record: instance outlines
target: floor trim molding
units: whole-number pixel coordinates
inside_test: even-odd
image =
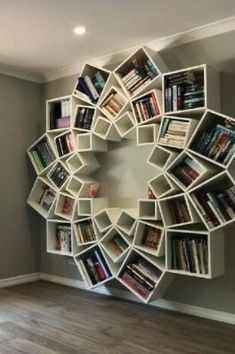
[[[41,274],[39,273],[29,273],[31,274],[26,274],[13,277],[0,279],[0,288],[3,288],[12,286],[36,281],[41,279]]]
[[[161,299],[153,302],[151,305],[152,306],[173,311],[180,312],[185,314],[192,315],[208,319],[222,322],[235,325],[235,314],[225,312],[191,305],[167,300]],[[79,280],[52,275],[51,274],[41,273],[40,279],[59,284],[81,289],[86,289],[83,282]],[[141,302],[136,297],[127,291],[114,288],[108,288],[104,286],[101,286],[96,289],[90,290],[93,292],[105,295],[111,296],[115,296],[120,298],[137,302]]]

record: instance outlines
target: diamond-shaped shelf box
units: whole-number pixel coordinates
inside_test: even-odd
[[[177,274],[195,276],[193,277],[207,278],[211,279],[220,276],[224,273],[224,236],[222,232],[218,230],[211,233],[204,231],[182,230],[166,230],[166,268],[168,272],[177,273]]]
[[[189,116],[195,115],[199,115],[204,112],[204,110],[208,108],[218,110],[220,109],[220,78],[218,72],[206,64],[201,65],[166,73],[163,76],[163,106],[165,114],[176,114],[185,115],[189,114]]]
[[[47,252],[50,253],[66,256],[73,256],[76,246],[74,243],[74,238],[71,223],[67,221],[63,220],[60,220],[51,219],[47,220]]]
[[[129,244],[128,240],[122,232],[115,227],[113,227],[105,234],[101,240],[101,245],[114,263],[118,263],[122,262],[126,254],[129,249]]]
[[[137,146],[154,144],[156,143],[159,127],[159,125],[157,124],[148,124],[150,125],[141,126],[137,126],[136,132],[137,136]]]
[[[150,165],[162,170],[166,169],[169,164],[175,159],[178,154],[179,153],[175,150],[165,148],[161,146],[155,145],[149,156],[147,161]]]
[[[233,180],[229,176],[224,170],[223,172],[212,177],[194,188],[189,192],[189,196],[194,204],[198,213],[209,231],[215,230],[231,223],[235,221],[235,188]]]
[[[97,194],[100,184],[94,178],[90,177],[82,176],[77,176],[75,175],[70,177],[69,181],[66,187],[67,191],[71,193],[74,197],[83,198],[94,198]]]
[[[211,162],[220,167],[224,167],[228,165],[233,158],[235,154],[235,146],[234,142],[235,138],[235,119],[210,110],[207,110],[204,114],[190,140],[189,145],[189,151],[192,151],[199,156]]]
[[[49,171],[47,175],[48,180],[49,180],[54,187],[59,190],[63,190],[65,188],[66,184],[67,181],[68,183],[69,176],[69,172],[65,165],[62,161],[58,161]]]
[[[121,208],[107,208],[102,210],[94,216],[94,220],[100,233],[106,232],[111,226],[115,225],[117,221],[120,214]]]
[[[98,104],[102,98],[103,93],[108,81],[110,76],[110,72],[104,68],[99,67],[88,64],[85,64],[80,75],[77,80],[75,86],[73,90],[73,95],[83,101],[87,103]]]
[[[134,131],[136,124],[135,118],[132,112],[128,111],[126,111],[114,121],[114,124],[121,138],[132,138],[135,136]]]
[[[133,209],[129,208],[130,209],[122,209],[119,216],[116,224],[119,229],[127,235],[129,236],[133,236],[135,231],[136,222],[137,216],[138,218],[138,213],[137,209]]]
[[[108,206],[108,198],[81,198],[77,199],[77,214],[79,217],[82,216],[92,216]]]
[[[185,194],[179,194],[165,198],[159,200],[159,205],[163,221],[165,227],[173,227],[184,226],[197,223],[199,222],[199,218],[193,208]]]
[[[73,129],[80,132],[89,132],[94,124],[97,114],[97,110],[98,109],[93,106],[88,106],[80,104],[79,103],[76,107],[75,115],[72,124]]]
[[[108,148],[107,141],[104,140],[90,133],[85,133],[83,134],[78,134],[77,137],[77,147],[79,152],[95,151],[96,152],[104,152],[108,151]]]
[[[84,281],[87,288],[90,289],[100,285],[104,284],[113,278],[108,261],[102,248],[97,245],[93,245],[78,253],[75,257],[75,262]]]
[[[216,167],[206,161],[194,156],[194,155],[186,151],[180,154],[175,161],[172,162],[167,169],[167,175],[184,191],[186,191],[203,181],[220,172]]]
[[[155,90],[150,90],[150,91],[137,97],[131,101],[132,110],[135,116],[135,118],[138,123],[139,124],[143,124],[156,122],[160,121],[162,109],[161,106],[162,92],[159,90],[153,89]]]
[[[27,202],[30,206],[46,219],[52,217],[54,214],[54,209],[56,198],[56,191],[44,177],[37,177],[29,196]]]
[[[118,132],[114,124],[108,119],[101,115],[99,115],[96,120],[96,121],[92,130],[93,134],[94,134],[100,138],[105,140],[116,141],[120,141],[121,139],[121,137]]]
[[[160,145],[177,149],[184,149],[186,146],[189,139],[191,135],[195,129],[198,123],[197,119],[178,117],[168,116],[164,116],[161,121],[158,138],[158,144]]]
[[[114,72],[117,79],[120,85],[125,93],[129,98],[134,97],[139,94],[143,92],[152,88],[156,88],[161,89],[162,84],[162,80],[161,73],[168,70],[166,65],[163,61],[159,54],[146,47],[142,47],[129,56],[129,57],[116,68]]]
[[[127,256],[122,265],[118,274],[117,275],[117,279],[127,288],[140,299],[146,303],[147,303],[154,298],[162,297],[166,289],[169,284],[169,280],[172,277],[168,277],[164,270],[164,264],[161,259],[157,259],[157,258],[150,255],[145,255],[139,251],[133,249],[129,251]]]
[[[53,146],[49,140],[47,134],[44,134],[43,136],[38,139],[35,143],[28,148],[27,153],[34,168],[36,173],[39,175],[46,173],[55,160],[56,159],[55,152],[53,148]]]
[[[56,203],[55,211],[55,215],[57,215],[62,218],[72,221],[74,216],[76,204],[76,199],[67,194],[63,193],[59,193]]]
[[[161,217],[157,201],[152,199],[138,199],[138,218],[146,220],[161,220]]]
[[[140,250],[150,254],[157,257],[161,257],[165,255],[165,237],[164,228],[156,223],[152,222],[148,222],[139,220],[137,224],[136,230],[134,238],[134,246]]]
[[[74,222],[73,224],[74,232],[78,247],[79,246],[83,246],[92,244],[96,242],[96,234],[94,226],[94,222],[93,222],[92,218],[85,218]]]
[[[69,171],[73,174],[90,175],[100,167],[100,165],[95,156],[92,152],[81,152],[79,153],[75,153],[69,157],[66,161]]]
[[[177,193],[180,189],[177,185],[177,184],[172,181],[168,176],[162,173],[163,174],[160,174],[149,181],[148,180],[148,184],[152,191],[155,197],[158,199]]]
[[[112,121],[122,114],[128,103],[128,99],[127,98],[119,87],[115,86],[111,86],[111,87],[108,91],[104,96],[103,100],[101,102],[100,106],[99,106],[104,115]]]

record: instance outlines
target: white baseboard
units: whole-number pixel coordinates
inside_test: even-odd
[[[8,278],[0,279],[0,288],[2,288],[17,285],[35,281],[40,280],[40,273],[29,273],[31,274],[26,274],[13,277]]]
[[[192,305],[162,299],[152,302],[151,305],[152,306],[183,313],[185,314],[192,315],[208,319],[222,322],[235,325],[235,314],[224,312]],[[40,278],[44,280],[59,284],[73,287],[86,290],[83,281],[74,279],[51,275],[52,274],[41,273]],[[118,297],[120,298],[137,302],[141,302],[134,295],[127,291],[114,288],[108,288],[104,286],[101,286],[97,288],[90,291],[106,295]]]

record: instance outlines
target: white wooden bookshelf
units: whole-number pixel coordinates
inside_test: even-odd
[[[46,133],[30,146],[27,152],[37,176],[27,201],[32,208],[47,220],[47,252],[60,256],[72,256],[87,288],[92,289],[115,279],[144,303],[148,303],[162,296],[176,274],[208,279],[215,278],[224,274],[224,252],[222,228],[231,225],[235,220],[235,118],[220,114],[219,74],[206,64],[170,72],[158,53],[147,47],[140,47],[111,71],[104,67],[88,64],[83,67],[71,94],[46,101]],[[136,208],[130,208],[125,205],[113,208],[108,197],[101,195],[100,183],[92,174],[101,167],[98,155],[107,153],[111,141],[121,143],[122,139],[132,139],[138,147],[150,151],[146,161],[147,167],[156,171],[146,183],[145,197],[137,200]],[[187,264],[178,262],[176,254],[183,251],[182,257],[186,259],[187,241],[195,253]],[[64,241],[71,231],[71,248],[66,250]],[[201,254],[204,258],[204,272],[196,262]],[[169,92],[179,99],[169,105]],[[187,79],[185,91],[181,91],[182,77]],[[58,231],[63,231],[58,245]],[[179,249],[182,236],[186,240]],[[202,243],[194,245],[194,238]],[[155,280],[151,273],[159,274]],[[67,142],[68,152],[63,146]]]

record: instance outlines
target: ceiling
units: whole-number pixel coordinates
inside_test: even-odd
[[[235,0],[229,0],[160,0],[46,0],[0,0],[0,66],[22,71],[26,74],[45,78],[45,75],[87,60],[138,45],[180,32],[184,32],[196,27],[224,19],[235,15]],[[73,27],[81,24],[87,27],[87,32],[84,36],[78,37],[73,32]]]

